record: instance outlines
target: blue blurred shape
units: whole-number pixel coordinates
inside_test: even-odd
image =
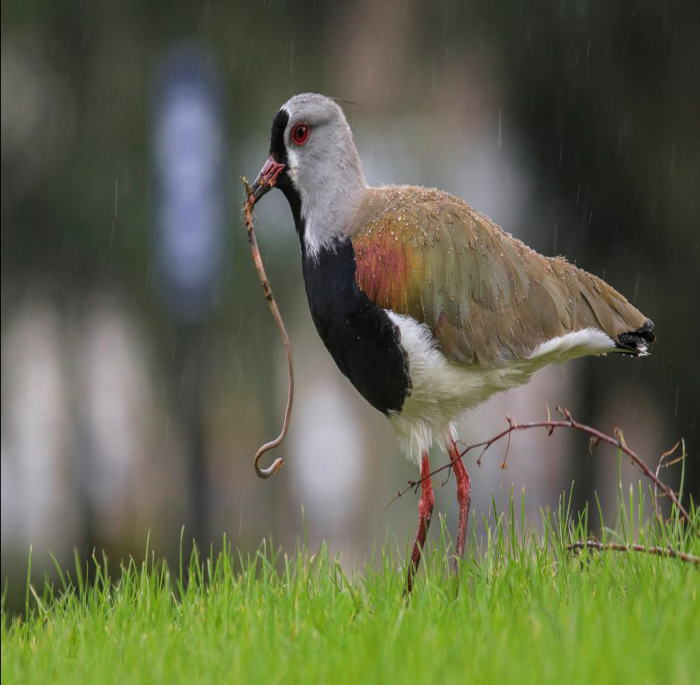
[[[196,44],[189,43],[172,48],[164,57],[157,72],[152,95],[152,148],[155,191],[156,228],[154,244],[157,282],[169,313],[180,323],[201,323],[209,317],[216,302],[225,257],[225,137],[223,129],[222,98],[215,76],[216,70],[209,54]]]

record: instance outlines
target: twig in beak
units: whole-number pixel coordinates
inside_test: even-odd
[[[288,431],[293,403],[294,387],[294,377],[292,353],[289,338],[280,313],[273,295],[270,284],[265,272],[255,234],[252,214],[254,201],[249,184],[245,177],[241,177],[245,189],[246,199],[244,210],[244,223],[247,232],[255,267],[262,285],[262,289],[273,317],[280,332],[286,352],[288,368],[288,396],[283,425],[279,436],[273,440],[262,445],[258,450],[254,458],[254,466],[258,476],[265,479],[275,474],[284,465],[284,460],[279,456],[268,468],[263,468],[259,463],[262,456],[267,452],[279,446],[284,440]]]

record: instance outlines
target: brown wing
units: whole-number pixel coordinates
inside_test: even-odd
[[[616,342],[621,342],[619,336],[640,329],[645,323],[645,317],[604,281],[575,267],[562,258],[547,258],[530,249],[458,198],[436,190],[404,186],[372,189],[358,212],[356,225],[360,227],[352,237],[357,263],[356,279],[359,286],[374,302],[397,313],[409,315],[430,327],[446,355],[455,362],[489,365],[528,356],[540,344],[554,337],[589,327],[602,330]]]

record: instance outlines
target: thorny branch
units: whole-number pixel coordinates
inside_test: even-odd
[[[605,551],[636,552],[665,557],[674,558],[700,566],[700,557],[695,556],[687,553],[679,552],[669,548],[657,547],[647,547],[637,544],[603,543],[592,539],[587,540],[579,540],[567,545],[567,549],[577,551],[585,548]]]
[[[245,177],[241,177],[246,193],[246,202],[244,208],[244,222],[247,232],[255,267],[262,285],[262,289],[273,317],[279,330],[286,352],[288,368],[288,396],[282,429],[278,437],[260,447],[255,455],[254,464],[257,475],[262,478],[268,478],[273,475],[282,467],[284,460],[279,456],[268,468],[263,468],[259,463],[262,456],[267,452],[279,446],[285,438],[288,431],[293,403],[294,387],[294,379],[293,362],[290,341],[265,271],[254,231],[254,224],[252,215],[254,200],[248,182]]]
[[[460,454],[460,458],[473,450],[481,448],[481,452],[476,462],[480,467],[483,456],[492,445],[507,436],[510,445],[510,437],[513,432],[538,428],[545,428],[550,436],[558,428],[574,429],[589,435],[590,439],[589,448],[591,452],[600,442],[606,443],[620,450],[632,460],[633,464],[655,485],[655,491],[660,490],[673,504],[692,529],[696,536],[700,537],[700,532],[672,489],[658,478],[658,473],[661,463],[657,469],[657,474],[653,472],[636,453],[627,446],[622,431],[616,427],[613,436],[608,435],[596,429],[576,421],[568,410],[557,407],[557,411],[563,418],[559,420],[552,420],[550,415],[546,421],[518,423],[507,415],[508,428],[487,440],[467,446]],[[399,498],[411,490],[417,491],[422,482],[432,477],[441,471],[452,468],[454,463],[450,462],[439,467],[423,478],[416,480],[409,480],[407,487],[397,493],[390,503]],[[673,453],[674,449],[662,455],[662,460]],[[501,467],[505,468],[505,459],[501,463]]]

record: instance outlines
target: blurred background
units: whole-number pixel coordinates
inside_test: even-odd
[[[280,452],[288,464],[271,482],[256,479],[251,460],[258,446],[280,429],[287,387],[284,353],[257,281],[239,214],[242,201],[240,174],[254,178],[268,154],[270,124],[278,107],[296,92],[317,91],[357,103],[345,106],[369,183],[420,183],[454,192],[545,255],[559,254],[609,281],[655,322],[659,339],[651,359],[596,358],[540,371],[527,387],[496,397],[464,419],[459,429],[465,442],[481,441],[505,426],[506,413],[521,421],[543,419],[557,403],[606,432],[622,426],[629,444],[654,465],[662,452],[684,436],[688,449],[686,487],[700,495],[700,383],[698,299],[700,295],[700,12],[695,2],[419,2],[415,0],[342,2],[138,2],[2,0],[2,17],[2,300],[2,579],[10,605],[23,602],[29,545],[37,580],[50,565],[48,550],[65,566],[104,548],[112,561],[145,553],[147,533],[157,554],[176,559],[182,525],[186,544],[220,545],[223,533],[246,553],[268,536],[289,551],[307,528],[312,548],[325,538],[351,567],[388,538],[404,553],[415,531],[417,496],[410,494],[384,508],[416,470],[400,454],[389,426],[340,375],[316,334],[305,302],[298,245],[289,209],[281,193],[271,193],[257,210],[258,239],[295,351],[297,394],[289,437]],[[574,483],[574,504],[582,508],[596,491],[612,513],[618,480],[616,454],[601,447],[590,457],[585,436],[542,432],[514,436],[506,470],[499,468],[505,445],[486,455],[480,468],[468,457],[473,493],[471,523],[477,530],[494,493],[498,506],[525,487],[529,514],[550,505]],[[455,529],[457,509],[453,482],[436,491],[438,508]],[[623,464],[624,487],[639,477]]]

